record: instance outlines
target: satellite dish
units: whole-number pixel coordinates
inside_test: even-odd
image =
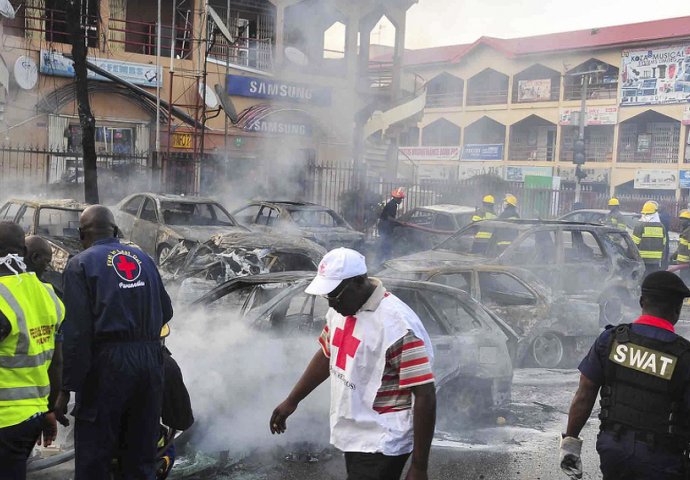
[[[217,84],[214,87],[215,93],[217,94],[217,98],[226,115],[230,120],[232,124],[236,124],[238,120],[238,116],[234,105],[230,98],[221,85]]]
[[[199,83],[199,94],[203,101],[205,94],[205,100],[206,107],[210,109],[214,109],[218,107],[219,103],[218,98],[211,87],[203,83]],[[205,93],[204,95],[204,91],[205,89]]]
[[[9,0],[0,0],[0,15],[1,15],[6,18],[10,19],[14,19],[15,17],[15,11],[11,4]]]
[[[25,56],[19,56],[15,62],[13,72],[15,81],[20,88],[24,90],[31,90],[36,86],[38,79],[38,71],[36,63],[31,57]]]
[[[299,66],[307,66],[309,63],[309,59],[307,55],[300,50],[294,47],[289,46],[285,48],[284,52],[287,59],[293,63]]]

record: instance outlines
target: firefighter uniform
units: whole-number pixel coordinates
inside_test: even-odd
[[[661,222],[638,222],[635,226],[633,231],[632,238],[637,247],[646,267],[647,273],[661,269],[664,262],[664,253],[666,246],[666,235],[664,227]]]
[[[687,421],[690,410],[690,342],[675,334],[673,325],[669,321],[644,314],[632,324],[609,327],[601,334],[579,367],[581,374],[601,387],[601,430],[597,440],[597,448],[601,461],[601,469],[605,479],[639,479],[680,480],[684,471],[683,450],[688,443]]]
[[[496,217],[494,210],[495,199],[494,199],[493,195],[485,195],[482,200],[483,206],[477,209],[475,213],[472,218],[472,222],[475,222],[487,219],[495,219]]]
[[[501,219],[519,219],[520,217],[517,208],[517,198],[511,194],[506,194],[504,201],[504,208],[498,218]]]
[[[75,480],[108,479],[110,464],[120,442],[127,447],[121,458],[125,479],[154,479],[163,387],[163,353],[159,337],[162,326],[172,318],[172,305],[153,260],[139,249],[122,245],[115,237],[94,242],[92,246],[69,261],[64,276],[64,299],[67,312],[64,328],[64,365],[63,380],[64,390],[76,392],[75,421]]]
[[[48,410],[48,398],[51,387],[48,372],[53,356],[56,335],[64,316],[64,307],[50,286],[43,284],[34,273],[0,276],[0,312],[9,323],[9,333],[0,343],[0,478],[24,478],[26,471],[26,462],[44,426],[44,415]]]
[[[682,231],[679,237],[679,243],[676,255],[676,263],[681,264],[686,264],[690,263],[690,211],[686,210],[680,211],[679,217],[681,224]]]

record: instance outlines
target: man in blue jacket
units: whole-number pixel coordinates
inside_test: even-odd
[[[109,480],[111,461],[122,444],[126,448],[119,451],[123,479],[155,479],[156,455],[163,387],[163,353],[159,338],[162,326],[170,320],[173,312],[171,302],[152,259],[139,249],[123,245],[117,239],[118,230],[111,212],[105,206],[95,205],[85,209],[80,218],[80,238],[85,250],[70,260],[64,274],[64,301],[67,313],[63,329],[64,349],[63,391],[56,403],[57,411],[65,411],[71,390],[76,393],[75,419],[75,480]]]

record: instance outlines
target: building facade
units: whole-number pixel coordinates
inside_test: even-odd
[[[575,183],[574,142],[578,139],[581,104],[584,93],[587,121],[584,134],[587,177],[582,182],[586,189],[604,192],[647,192],[677,198],[690,186],[690,17],[509,40],[483,37],[472,44],[406,51],[404,68],[421,75],[426,81],[427,99],[421,123],[401,133],[399,157],[412,160],[417,164],[418,179],[462,179],[484,174],[493,174],[511,181],[521,181],[528,175],[560,177],[560,185],[571,186]]]

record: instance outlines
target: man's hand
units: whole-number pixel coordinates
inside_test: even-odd
[[[561,439],[560,446],[560,466],[564,473],[566,473],[570,478],[581,479],[582,477],[582,467],[581,456],[582,440],[578,438],[568,436]]]
[[[55,439],[57,435],[57,423],[55,414],[51,412],[46,414],[44,418],[44,423],[43,427],[42,432],[37,441],[37,445],[43,445],[44,448],[50,446]],[[43,440],[41,443],[41,439]]]
[[[65,391],[60,391],[56,399],[54,407],[54,416],[57,421],[62,425],[66,427],[70,424],[69,420],[66,416],[67,412],[67,408],[70,398],[70,393]]]
[[[287,418],[297,409],[297,403],[292,402],[290,399],[287,399],[276,407],[273,412],[270,421],[270,429],[272,434],[281,434],[285,432],[287,428],[286,423]]]
[[[404,480],[428,480],[428,475],[426,469],[420,468],[412,464]]]

